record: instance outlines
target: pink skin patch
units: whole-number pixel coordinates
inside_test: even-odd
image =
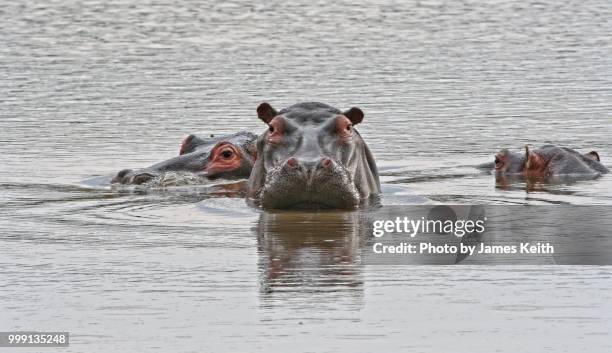
[[[521,171],[523,175],[531,177],[544,176],[547,172],[547,167],[546,163],[543,158],[534,152],[530,152],[528,160],[526,161],[522,171]],[[495,155],[495,171],[505,172],[507,168],[507,162],[508,164],[507,156],[503,151]]]
[[[347,117],[343,115],[339,115],[336,119],[336,132],[338,135],[341,143],[347,143],[351,141],[352,137],[352,123]]]
[[[503,171],[506,169],[504,168],[507,162],[507,158],[505,154],[501,153],[499,153],[495,155],[495,170],[498,171]]]
[[[284,132],[285,125],[284,120],[282,117],[279,116],[274,118],[268,123],[269,127],[269,133],[267,139],[268,142],[272,144],[278,144],[282,143]]]
[[[532,177],[539,177],[547,175],[547,164],[543,158],[538,154],[534,152],[529,152],[523,173],[525,176]]]
[[[221,142],[215,146],[211,152],[206,170],[207,174],[210,176],[218,173],[231,171],[240,167],[244,158],[244,157],[238,148],[229,142]]]
[[[329,168],[332,164],[332,160],[326,157],[327,158],[325,158],[321,161],[321,165],[325,168]]]
[[[296,158],[292,157],[293,158],[289,158],[286,163],[290,168],[296,168],[298,166],[298,162]]]

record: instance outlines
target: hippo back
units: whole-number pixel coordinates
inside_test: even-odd
[[[544,145],[536,151],[548,161],[549,170],[552,175],[573,175],[604,174],[608,172],[608,169],[598,161],[587,157],[572,149],[565,147],[560,147],[553,145]]]

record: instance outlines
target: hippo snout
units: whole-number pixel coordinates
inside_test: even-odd
[[[279,167],[268,172],[268,179],[261,193],[261,202],[264,207],[275,208],[353,208],[359,203],[360,196],[347,169],[331,158],[325,156],[313,158],[294,156],[282,161]]]

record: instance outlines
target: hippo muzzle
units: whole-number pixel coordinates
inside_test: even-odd
[[[344,166],[328,157],[323,157],[313,160],[301,160],[295,157],[291,157],[277,167],[271,169],[267,175],[266,182],[261,191],[261,205],[266,208],[284,209],[289,208],[309,209],[324,208],[335,208],[348,209],[357,207],[360,203],[360,194],[349,172]]]

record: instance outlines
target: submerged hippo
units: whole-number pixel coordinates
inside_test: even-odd
[[[573,149],[551,145],[545,145],[540,148],[532,150],[526,145],[524,153],[517,153],[504,149],[495,155],[495,162],[483,164],[479,168],[487,170],[494,170],[497,174],[508,175],[519,175],[532,178],[543,178],[571,176],[588,177],[596,177],[609,171],[600,161],[598,152],[592,151],[583,155]]]
[[[257,109],[258,118],[268,125],[268,130],[259,137],[257,143],[257,158],[248,183],[248,196],[256,204],[266,208],[338,208],[349,209],[357,207],[372,196],[380,193],[380,186],[376,164],[368,147],[353,126],[362,122],[364,115],[360,109],[355,107],[343,112],[330,106],[320,103],[311,102],[295,104],[278,112],[267,103],[262,103]]]
[[[166,172],[191,172],[200,176],[210,178],[248,178],[252,169],[256,154],[255,144],[257,136],[249,132],[243,131],[235,134],[206,138],[190,135],[183,140],[178,156],[142,169],[137,170],[125,169],[118,172],[111,182],[125,184],[142,184]]]

